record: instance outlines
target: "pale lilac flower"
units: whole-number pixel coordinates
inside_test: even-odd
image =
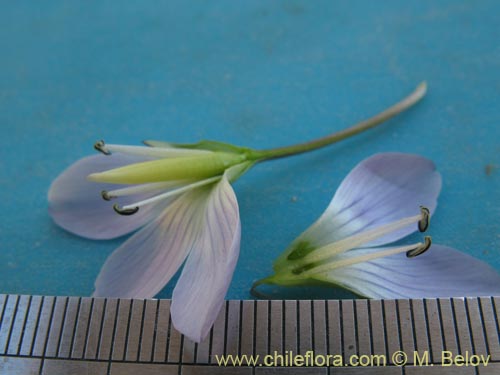
[[[230,184],[257,162],[294,155],[324,147],[372,128],[412,106],[426,94],[426,83],[421,83],[409,96],[375,116],[350,127],[312,141],[268,150],[255,150],[207,140],[187,145],[148,141],[148,147],[96,144],[96,148],[104,154],[81,159],[61,174],[53,183],[49,192],[49,210],[56,223],[70,232],[92,239],[112,239],[138,230],[107,259],[96,281],[94,296],[113,297],[149,298],[157,294],[184,263],[183,270],[173,292],[171,310],[172,321],[177,330],[198,343],[206,336],[222,305],[238,258],[240,239],[240,223],[237,200]]]
[[[246,161],[237,153],[227,153],[204,150],[179,149],[171,147],[141,147],[97,144],[99,149],[111,155],[95,155],[80,160],[63,172],[53,183],[49,192],[49,210],[56,223],[71,232],[92,239],[112,239],[141,228],[112,253],[104,265],[96,281],[94,296],[140,298],[152,298],[163,288],[184,262],[184,268],[173,292],[171,314],[174,326],[191,339],[199,342],[206,336],[222,305],[237,261],[240,245],[240,221],[237,200],[229,181],[245,171],[252,163]]]
[[[434,212],[441,187],[441,177],[431,161],[416,155],[397,153],[384,153],[375,155],[360,163],[343,181],[325,212],[314,224],[297,238],[274,263],[274,275],[256,282],[255,286],[266,283],[288,286],[324,283],[345,288],[359,295],[372,298],[407,298],[500,295],[500,275],[487,264],[460,251],[441,245],[430,245],[430,237],[425,237],[425,243],[386,246],[416,231],[418,227],[424,232],[428,224],[428,215]],[[421,210],[420,205],[429,208]]]

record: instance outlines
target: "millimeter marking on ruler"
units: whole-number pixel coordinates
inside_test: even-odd
[[[202,343],[195,343],[179,333],[172,325],[169,300],[142,300],[12,295],[0,295],[0,374],[57,374],[61,373],[82,374],[199,374],[203,373],[272,374],[284,373],[339,374],[400,374],[411,375],[449,373],[442,365],[441,351],[450,351],[455,355],[491,356],[487,367],[453,367],[452,374],[476,374],[487,375],[500,374],[500,334],[499,329],[500,297],[397,300],[320,300],[226,301],[210,333]],[[264,357],[270,355],[283,361],[290,355],[306,355],[310,350],[316,355],[339,355],[347,365],[352,357],[383,355],[387,360],[387,367],[344,367],[331,370],[326,367],[304,368],[265,368]],[[232,355],[259,356],[256,366],[244,366],[228,369],[217,365],[217,356]],[[409,356],[406,367],[396,367],[392,354],[402,350]],[[425,358],[427,352],[429,361],[428,367],[419,367],[414,358]]]

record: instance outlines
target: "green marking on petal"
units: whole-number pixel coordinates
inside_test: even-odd
[[[294,247],[291,253],[287,256],[287,260],[296,260],[302,258],[310,253],[316,249],[311,244],[306,241],[299,241]]]

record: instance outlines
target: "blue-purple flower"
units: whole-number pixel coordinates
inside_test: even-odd
[[[93,239],[110,239],[137,231],[109,256],[96,280],[94,296],[113,297],[147,298],[155,296],[184,264],[180,277],[173,291],[171,313],[173,325],[182,333],[198,343],[207,335],[223,303],[238,257],[240,245],[240,221],[236,197],[230,184],[256,163],[311,151],[334,143],[372,128],[412,106],[426,94],[426,84],[422,83],[407,97],[372,118],[318,139],[294,145],[265,150],[256,150],[213,141],[203,141],[193,144],[173,144],[155,141],[145,142],[150,147],[115,145],[97,142],[95,146],[102,154],[81,159],[64,171],[53,183],[49,192],[49,210],[56,223],[65,229],[80,236]]]
[[[430,237],[426,237],[424,243],[404,244],[386,246],[420,229],[425,232],[430,215],[434,212],[441,187],[441,177],[431,161],[420,156],[400,153],[381,153],[368,158],[355,167],[341,184],[328,207],[321,217],[303,233],[278,257],[273,266],[274,274],[256,282],[255,286],[266,283],[288,286],[324,283],[345,288],[359,295],[371,298],[404,298],[500,295],[500,275],[489,265],[460,251],[441,245],[431,245]]]
[[[246,170],[252,163],[247,161],[242,153],[179,148],[161,144],[157,147],[105,145],[101,142],[96,145],[105,154],[83,158],[64,171],[53,183],[49,192],[49,210],[56,223],[70,232],[90,239],[112,239],[140,229],[124,242],[106,261],[96,281],[94,296],[140,298],[152,298],[161,290],[184,263],[184,267],[173,292],[171,314],[174,326],[194,341],[201,341],[209,331],[223,303],[238,258],[240,245],[240,221],[237,200],[229,181]]]

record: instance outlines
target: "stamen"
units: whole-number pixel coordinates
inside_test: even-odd
[[[418,227],[420,232],[425,232],[428,228],[430,224],[430,213],[429,209],[423,206],[420,207],[421,211],[422,218],[418,223]]]
[[[419,222],[425,219],[422,214],[421,214],[410,217],[401,219],[397,221],[355,234],[333,243],[319,248],[310,253],[296,263],[303,265],[304,264],[315,263],[358,247],[390,233],[406,227],[411,224]]]
[[[431,237],[429,236],[425,236],[424,239],[425,243],[420,246],[412,250],[409,250],[406,254],[408,258],[412,258],[420,255],[424,253],[431,247],[432,241]]]
[[[170,181],[166,182],[163,182],[146,184],[136,185],[118,189],[108,191],[104,190],[100,193],[104,200],[110,200],[117,197],[131,195],[141,193],[145,193],[157,190],[162,190],[183,185],[187,183],[184,181]]]
[[[128,210],[138,208],[143,206],[149,204],[168,198],[198,187],[212,183],[221,179],[221,176],[218,176],[210,178],[187,185],[177,189],[172,190],[138,202],[128,205],[122,207],[121,210]]]
[[[126,208],[120,208],[118,204],[114,204],[113,207],[114,211],[121,215],[127,216],[132,215],[138,212],[139,208],[140,207]]]
[[[99,140],[101,141],[97,141],[94,145],[94,149],[95,149],[100,152],[104,154],[105,155],[111,155],[111,153],[106,147],[104,140]]]
[[[102,190],[101,192],[101,196],[104,200],[109,201],[113,198],[115,197],[109,195],[109,194],[106,190]]]
[[[302,267],[293,271],[293,273],[303,276],[307,276],[319,273],[330,271],[339,268],[344,267],[385,257],[405,252],[408,254],[420,255],[430,247],[430,237],[426,237],[424,244],[420,243],[399,247],[384,250],[373,253],[366,254],[358,256],[353,256],[342,259],[333,260],[329,263],[319,265],[315,267],[308,267],[306,268]]]
[[[113,152],[125,154],[155,158],[185,157],[200,156],[212,154],[212,151],[192,149],[158,147],[138,146],[134,146],[111,144],[107,144],[106,148],[109,152]]]

